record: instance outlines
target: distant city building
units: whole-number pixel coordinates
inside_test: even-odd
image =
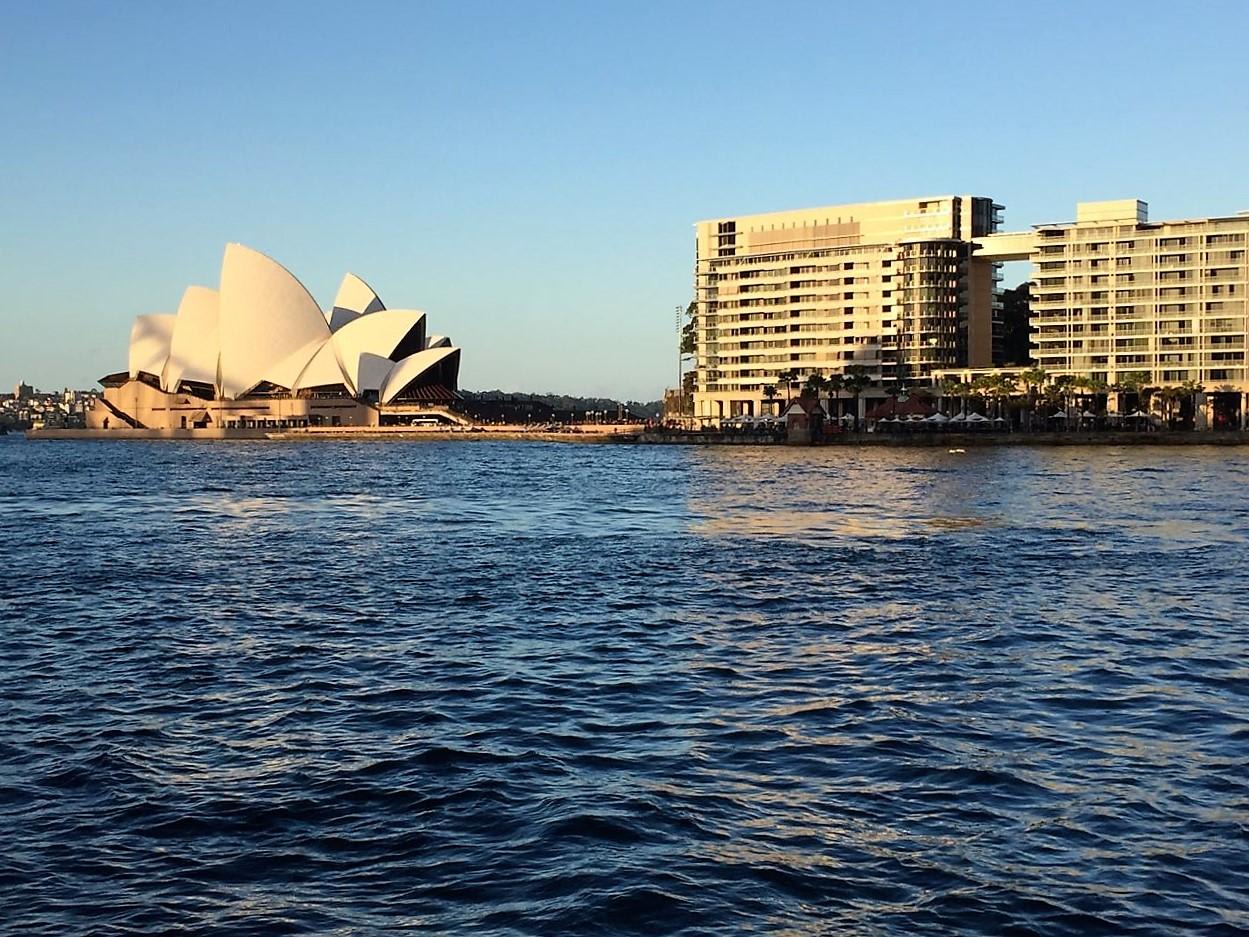
[[[963,366],[985,367],[995,363],[998,265],[973,258],[973,241],[997,231],[1002,207],[989,198],[963,195],[856,204],[715,219],[697,224],[695,417],[707,420],[764,412],[765,387],[776,385],[785,372],[830,376],[861,368],[874,384],[868,395],[882,396],[886,388],[929,381],[934,369]]]
[[[81,428],[85,426],[85,414],[99,396],[96,392],[65,390],[60,392],[44,393],[22,382],[13,396],[0,396],[0,431],[36,428]]]
[[[219,430],[313,426],[369,426],[403,419],[409,411],[455,402],[460,353],[444,336],[428,336],[423,311],[387,309],[367,283],[348,273],[331,309],[324,314],[303,285],[275,261],[242,245],[229,244],[224,253],[219,290],[188,286],[176,315],[139,315],[131,330],[128,370],[103,377],[104,395],[87,414],[87,426],[97,429]]]

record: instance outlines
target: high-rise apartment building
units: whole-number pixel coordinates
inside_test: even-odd
[[[994,262],[973,262],[973,241],[997,231],[1002,207],[986,197],[939,196],[715,219],[697,224],[695,415],[706,420],[765,411],[765,389],[786,372],[831,376],[860,365],[877,386],[927,382],[934,369],[961,366],[985,367],[993,363],[998,268]]]
[[[1249,391],[1245,366],[1247,265],[1246,242],[1249,235],[1249,214],[1149,223],[1146,202],[1131,199],[1078,204],[1075,222],[1039,225],[1025,234],[1001,234],[983,239],[977,256],[995,259],[1030,259],[1034,268],[1031,319],[1035,361],[1050,374],[1093,377],[1113,384],[1131,373],[1143,372],[1151,385],[1171,385],[1190,381],[1202,383],[1208,393]]]

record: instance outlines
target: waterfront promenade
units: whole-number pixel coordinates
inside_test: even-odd
[[[639,424],[590,424],[553,429],[515,424],[474,426],[466,428],[430,427],[312,427],[280,430],[272,429],[112,429],[105,431],[78,429],[45,429],[26,432],[27,440],[250,441],[327,441],[374,440],[446,442],[518,441],[576,443],[619,443],[653,445],[826,447],[951,448],[1099,446],[1249,446],[1249,432],[1179,431],[1132,432],[1128,431],[981,432],[839,433],[814,442],[789,440],[784,434],[712,431],[647,430]]]
[[[593,423],[562,426],[511,424],[474,424],[470,426],[393,426],[262,428],[147,429],[113,428],[106,430],[72,429],[44,429],[27,431],[26,438],[33,440],[141,440],[198,441],[263,440],[299,441],[328,440],[514,441],[607,442],[626,438],[631,442],[645,427],[636,423]]]
[[[783,434],[712,431],[666,431],[644,431],[638,437],[639,443],[657,445],[836,447],[859,446],[904,448],[913,447],[943,447],[947,448],[1033,446],[1233,446],[1249,445],[1249,432],[1175,431],[1171,430],[1143,432],[1120,431],[1086,432],[1081,431],[1025,432],[912,432],[904,434],[880,433],[843,433],[827,436],[815,442],[791,440]]]

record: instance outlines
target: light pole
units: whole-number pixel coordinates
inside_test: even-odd
[[[676,387],[678,411],[677,415],[679,420],[683,420],[684,413],[683,408],[683,385],[682,320],[683,306],[675,305],[675,319],[678,351],[677,356],[677,383]]]

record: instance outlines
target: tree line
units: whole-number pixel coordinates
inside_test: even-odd
[[[1113,384],[1096,378],[1067,375],[1050,376],[1043,368],[1034,367],[1020,371],[1017,375],[1005,374],[983,375],[966,382],[946,378],[937,388],[915,387],[909,393],[924,398],[957,398],[964,412],[977,407],[988,409],[1001,416],[1011,409],[1023,409],[1030,417],[1043,408],[1066,411],[1074,406],[1089,407],[1099,397],[1117,393],[1135,398],[1135,407],[1148,412],[1153,402],[1158,402],[1164,419],[1171,420],[1186,402],[1194,402],[1195,395],[1205,390],[1200,383],[1192,381],[1163,386],[1151,384],[1149,371],[1128,372]],[[854,403],[853,414],[858,415],[860,397],[873,382],[862,365],[850,365],[844,372],[826,376],[817,371],[805,375],[796,368],[780,372],[775,384],[766,385],[761,392],[770,403],[784,394],[787,407],[792,402],[795,388],[799,389],[798,398],[827,398],[836,405],[840,417],[842,394],[849,394]],[[893,396],[903,396],[908,391],[900,382],[890,389]]]

